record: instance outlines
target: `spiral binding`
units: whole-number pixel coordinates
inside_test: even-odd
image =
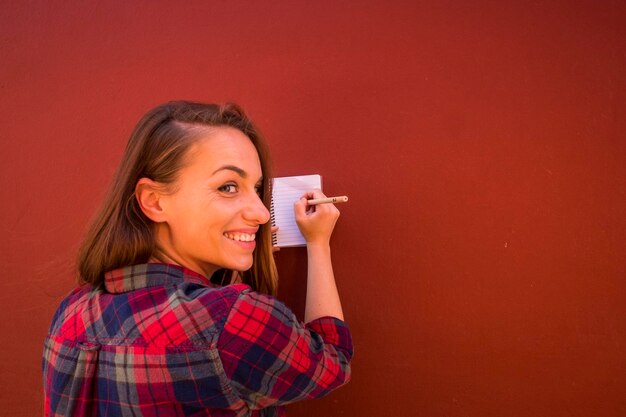
[[[274,211],[274,199],[272,195],[271,199],[270,210],[270,218],[272,226],[276,226],[276,223]],[[272,232],[272,246],[276,246],[278,242],[276,233]]]

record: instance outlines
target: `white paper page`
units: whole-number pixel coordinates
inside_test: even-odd
[[[317,188],[321,190],[321,176],[316,174],[310,175],[273,178],[272,203],[272,224],[279,227],[278,231],[273,236],[273,240],[274,246],[280,247],[299,246],[303,246],[307,244],[299,230],[294,218],[294,204],[306,191]]]

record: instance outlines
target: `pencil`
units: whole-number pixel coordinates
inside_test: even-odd
[[[331,197],[315,199],[307,200],[307,204],[310,205],[314,205],[328,203],[344,203],[348,201],[348,197],[346,196],[338,196],[334,197]]]

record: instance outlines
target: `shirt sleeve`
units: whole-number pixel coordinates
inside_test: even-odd
[[[232,386],[252,410],[273,405],[280,405],[303,399],[322,397],[350,380],[350,363],[353,351],[350,331],[344,322],[334,317],[323,317],[306,324],[301,323],[285,305],[272,297],[249,291],[240,294],[233,306],[218,339],[218,349],[226,374],[231,381]]]

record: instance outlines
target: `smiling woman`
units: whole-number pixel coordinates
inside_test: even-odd
[[[305,322],[299,321],[286,306],[274,298],[278,278],[272,254],[268,207],[270,194],[268,154],[262,136],[240,108],[234,105],[209,105],[186,102],[171,102],[149,111],[134,130],[107,197],[82,246],[79,258],[81,285],[60,303],[44,345],[43,365],[46,416],[89,416],[148,415],[283,416],[285,403],[322,396],[350,380],[351,336],[343,317],[332,268],[329,241],[339,213],[332,203],[307,208],[306,199],[325,197],[319,190],[310,190],[294,205],[295,217],[307,242],[308,266]]]
[[[172,193],[183,204],[188,204],[176,191],[180,186],[187,190],[192,186],[178,178],[193,165],[201,165],[202,161],[193,157],[204,149],[203,144],[216,140],[224,144],[231,137],[244,136],[254,150],[263,178],[270,178],[269,155],[264,139],[259,131],[238,106],[230,104],[224,106],[185,102],[171,102],[153,109],[142,118],[132,134],[108,195],[81,248],[79,259],[79,269],[81,280],[87,283],[96,284],[102,281],[105,272],[121,267],[146,262],[161,252],[149,206],[145,206],[145,188],[152,188],[156,197]],[[277,274],[271,252],[271,236],[268,224],[261,224],[256,240],[258,248],[253,255],[255,259],[251,270],[239,270],[244,281],[260,292],[274,295],[277,287]],[[227,149],[220,149],[216,145],[214,158],[226,164],[221,158],[227,156],[238,162],[237,149],[230,149],[231,155],[226,154]],[[260,198],[266,207],[270,205],[269,181],[260,183]],[[200,194],[191,194],[192,199],[200,198]],[[188,220],[195,222],[200,221],[201,217]]]
[[[258,154],[252,142],[239,130],[229,127],[213,127],[199,134],[199,139],[190,147],[186,163],[179,171],[173,192],[148,178],[142,178],[138,181],[136,191],[137,201],[146,217],[153,221],[157,246],[151,260],[179,264],[210,277],[218,270],[224,268],[237,271],[247,271],[252,267],[254,250],[256,246],[255,237],[261,226],[267,224],[270,215],[259,195],[263,185],[263,175]]]

